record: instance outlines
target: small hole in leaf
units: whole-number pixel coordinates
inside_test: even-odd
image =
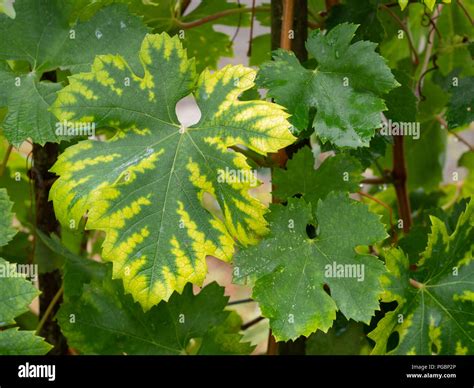
[[[331,295],[331,291],[329,286],[328,284],[324,284],[323,287],[324,291],[329,295]]]
[[[439,350],[437,345],[434,343],[432,343],[431,348],[432,355],[433,354],[435,355],[438,354]]]
[[[310,239],[314,239],[316,236],[316,227],[315,229],[314,225],[308,224],[306,226],[306,232],[308,236]]]
[[[397,347],[399,343],[399,333],[395,331],[389,337],[387,341],[387,345],[386,350],[387,353],[391,351]]]

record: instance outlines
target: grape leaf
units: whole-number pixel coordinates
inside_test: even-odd
[[[369,354],[371,348],[364,332],[364,324],[346,320],[342,315],[338,314],[337,318],[332,328],[326,334],[318,331],[310,336],[306,342],[306,355],[364,355]]]
[[[85,286],[80,299],[63,305],[58,313],[58,321],[70,344],[81,352],[87,354],[107,354],[176,355],[196,352],[195,345],[204,352],[208,341],[211,341],[210,348],[214,354],[226,354],[226,350],[239,349],[244,345],[249,353],[253,348],[240,342],[241,336],[233,332],[227,333],[223,327],[230,313],[224,310],[228,299],[224,294],[224,289],[213,283],[203,288],[199,294],[193,295],[192,286],[188,284],[184,289],[182,295],[173,294],[167,303],[162,302],[146,313],[135,303],[129,295],[123,295],[123,288],[120,282],[111,279],[110,274],[102,281],[94,280]],[[223,342],[217,347],[215,335]]]
[[[273,169],[272,182],[275,186],[273,193],[276,197],[284,200],[297,194],[302,194],[307,201],[314,205],[317,205],[319,199],[324,199],[330,192],[335,191],[354,192],[360,189],[358,185],[361,179],[362,167],[356,159],[346,154],[338,154],[333,157],[328,157],[317,170],[314,170],[314,157],[309,147],[305,147],[293,155],[292,159],[288,161],[286,170],[280,169]]]
[[[271,59],[271,34],[264,34],[253,38],[252,43],[252,49],[251,54],[249,58],[249,66],[259,66],[266,61]]]
[[[211,23],[207,23],[183,30],[184,36],[182,40],[184,46],[187,50],[190,57],[196,57],[196,67],[198,72],[202,71],[206,68],[216,69],[218,62],[221,57],[233,57],[233,43],[230,36],[226,33],[216,31],[215,25],[236,26],[245,27],[249,25],[250,17],[250,13],[229,14],[228,16],[220,18]],[[223,0],[219,1],[211,0],[202,0],[194,10],[182,17],[182,22],[189,23],[213,15],[239,8],[240,4],[234,0]],[[180,33],[178,25],[177,29],[161,30],[155,32],[169,31],[171,34],[175,32]]]
[[[0,257],[0,355],[38,355],[47,353],[52,347],[40,337],[36,336],[33,331],[18,331],[17,327],[2,330],[2,326],[15,324],[15,318],[20,315],[28,311],[28,306],[39,293],[32,283],[24,278],[17,271],[17,266],[6,261]],[[13,216],[11,212],[12,203],[9,200],[6,190],[2,188],[0,191],[0,213],[1,217],[0,226],[0,246],[4,246],[12,239],[16,232],[11,226]]]
[[[268,95],[287,108],[292,115],[291,123],[299,129],[304,130],[308,127],[310,110],[316,108],[316,113],[312,126],[323,142],[329,141],[338,146],[358,147],[367,146],[374,134],[374,129],[380,127],[380,113],[386,109],[381,96],[398,85],[382,57],[375,52],[376,44],[366,41],[360,41],[350,44],[357,29],[356,25],[344,23],[336,26],[325,35],[318,30],[311,34],[306,45],[308,52],[314,56],[318,63],[317,69],[304,69],[293,53],[278,49],[274,54],[274,61],[262,65],[259,75],[259,85],[269,89]]]
[[[89,283],[95,279],[103,279],[106,274],[106,268],[104,264],[80,256],[73,253],[62,244],[58,237],[54,235],[48,236],[38,230],[37,233],[44,245],[47,247],[53,252],[64,258],[63,277],[64,296],[63,298],[65,302],[71,299],[78,299],[82,294],[82,289],[84,284]]]
[[[326,28],[329,30],[342,23],[347,22],[360,25],[356,32],[355,39],[359,40],[364,39],[378,43],[383,40],[385,33],[384,28],[378,17],[378,9],[380,0],[360,0],[356,2],[351,1],[341,4],[336,4],[331,8],[329,16],[326,21]]]
[[[463,67],[463,75],[473,75],[473,58],[469,51],[469,45],[474,37],[474,33],[471,22],[457,1],[455,1],[449,6],[443,7],[437,24],[437,28],[440,34],[444,38],[439,40],[436,48],[437,64],[442,73],[447,74],[458,67]],[[464,6],[471,15],[474,10],[474,5],[470,2],[465,2]]]
[[[17,274],[16,269],[16,265],[8,262],[0,258],[0,274],[2,275],[0,278],[0,326],[14,324],[14,318],[28,310],[28,306],[31,302],[39,293],[32,283],[22,278],[21,274]]]
[[[0,213],[2,216],[0,219],[0,247],[5,245],[13,238],[16,233],[16,231],[12,226],[13,215],[11,211],[13,204],[9,199],[6,189],[0,187]]]
[[[318,202],[316,209],[317,237],[313,239],[308,237],[307,224],[314,224],[310,204],[306,204],[303,199],[290,199],[287,206],[273,205],[269,216],[271,228],[270,235],[258,245],[239,251],[235,258],[234,281],[241,281],[247,278],[255,282],[253,297],[259,303],[263,316],[269,318],[273,334],[278,341],[294,339],[301,335],[307,336],[318,329],[326,333],[336,317],[336,311],[340,310],[346,318],[368,323],[374,312],[379,306],[378,299],[383,289],[378,278],[385,271],[383,263],[374,256],[358,254],[354,250],[357,245],[367,245],[385,238],[386,234],[378,216],[370,213],[364,204],[351,200],[344,193],[330,193],[325,199]],[[334,267],[338,270],[342,269],[342,273],[336,273],[330,278],[331,272]],[[330,290],[330,295],[323,289],[326,284]],[[355,276],[358,267],[360,277]]]
[[[23,356],[28,355],[44,355],[53,347],[45,341],[43,338],[36,336],[34,331],[18,330],[18,327],[0,331],[0,355],[19,355]]]
[[[385,292],[383,296],[384,301],[398,301],[398,306],[395,311],[388,313],[378,324],[377,328],[368,335],[377,343],[372,353],[378,354],[385,353],[388,339],[392,333],[397,332],[399,336],[399,343],[389,354],[474,354],[474,305],[473,301],[474,265],[472,254],[474,239],[474,201],[471,200],[459,218],[454,232],[449,233],[445,222],[435,217],[431,217],[432,226],[427,245],[417,266],[417,270],[412,272],[407,256],[400,250],[392,249],[386,252],[386,263],[389,273],[383,276]]]
[[[6,63],[0,61],[0,83],[3,87],[0,93],[0,103],[9,107],[2,126],[6,137],[13,145],[18,146],[29,137],[36,143],[57,142],[65,138],[55,133],[55,125],[57,121],[48,109],[55,98],[55,94],[63,85],[43,79],[44,73],[58,68],[69,69],[74,72],[88,69],[95,55],[109,53],[123,55],[134,69],[140,68],[136,53],[143,38],[147,31],[140,18],[129,14],[126,5],[115,5],[102,9],[88,21],[75,23],[71,27],[68,22],[69,17],[60,0],[20,0],[15,3],[17,14],[16,19],[11,19],[4,15],[0,15],[0,60],[21,60],[29,63],[29,71],[25,73],[14,73]],[[125,39],[128,44],[122,44]]]
[[[135,0],[82,0],[83,8],[78,8],[77,11],[81,18],[88,17],[96,12],[98,8],[114,3],[122,3],[127,4],[131,13],[142,17],[145,24],[151,28],[154,33],[166,32],[172,36],[176,35],[180,38],[190,57],[196,57],[196,67],[199,72],[207,67],[216,69],[220,57],[233,57],[233,44],[228,33],[224,33],[215,29],[215,25],[236,26],[245,27],[249,25],[250,13],[239,12],[234,14],[230,12],[227,16],[221,17],[212,22],[208,22],[191,27],[185,26],[208,16],[237,9],[241,6],[234,0],[201,0],[195,8],[188,2],[184,14],[181,8],[185,2],[176,0],[153,0],[149,1]],[[187,12],[188,8],[193,10]]]
[[[196,101],[201,111],[201,120],[195,125],[187,129],[179,123],[175,112],[176,102],[192,92],[196,79],[193,61],[188,59],[177,37],[171,38],[165,33],[158,35],[147,35],[139,52],[144,65],[144,79],[135,75],[120,56],[101,56],[96,59],[91,72],[70,77],[70,85],[61,91],[52,109],[60,120],[95,121],[97,128],[108,126],[119,128],[115,137],[108,142],[86,141],[70,147],[62,154],[52,170],[60,176],[50,191],[57,217],[65,225],[71,219],[78,221],[88,211],[87,228],[107,231],[102,258],[114,261],[114,277],[124,278],[125,288],[146,309],[169,297],[174,290],[181,291],[187,282],[201,284],[206,273],[205,256],[210,255],[229,261],[233,253],[234,238],[245,245],[257,242],[259,236],[265,234],[264,206],[248,194],[250,179],[232,180],[229,170],[253,176],[244,156],[227,148],[233,145],[243,145],[261,154],[277,151],[294,140],[288,129],[287,115],[280,106],[265,101],[238,101],[238,95],[253,86],[254,70],[240,66],[228,66],[213,73],[203,72],[197,82]],[[224,218],[209,213],[201,204],[206,193],[218,201]],[[130,80],[130,86],[124,85],[124,79]]]
[[[459,85],[451,88],[452,95],[448,105],[447,115],[447,120],[449,128],[455,128],[474,122],[474,77],[465,77],[459,79]]]

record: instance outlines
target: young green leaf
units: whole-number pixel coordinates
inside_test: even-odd
[[[380,127],[381,121],[380,113],[386,109],[382,96],[398,85],[383,58],[375,52],[376,44],[366,41],[351,42],[357,29],[356,24],[339,24],[325,35],[319,29],[311,34],[305,46],[318,62],[316,69],[307,69],[303,67],[293,53],[278,49],[274,54],[274,61],[262,65],[259,75],[259,85],[269,89],[269,97],[274,98],[276,102],[286,107],[292,115],[291,122],[302,131],[308,127],[311,109],[316,109],[316,115],[311,125],[323,142],[329,141],[338,146],[359,147],[368,145],[375,129]]]
[[[474,263],[472,259],[474,240],[474,203],[471,199],[464,212],[460,215],[454,232],[449,234],[446,223],[435,217],[431,217],[432,226],[427,246],[418,263],[416,271],[411,270],[409,260],[401,250],[393,249],[386,252],[386,263],[389,273],[382,277],[385,290],[383,301],[398,301],[398,306],[395,311],[388,313],[378,324],[377,328],[368,335],[377,343],[372,353],[381,354],[386,353],[388,340],[392,333],[397,332],[399,337],[398,345],[388,354],[474,354],[474,295],[473,291],[474,279]]]
[[[117,133],[110,141],[85,141],[68,148],[51,170],[61,176],[50,190],[57,218],[66,225],[72,218],[77,222],[88,211],[87,228],[107,231],[102,258],[114,262],[114,277],[123,278],[126,290],[146,309],[169,297],[174,290],[181,291],[187,282],[202,283],[206,273],[205,257],[210,254],[228,262],[233,254],[234,239],[245,245],[256,243],[267,230],[264,218],[265,207],[248,193],[254,174],[242,154],[229,150],[232,145],[243,145],[261,154],[275,152],[295,140],[288,130],[287,115],[280,106],[265,101],[239,101],[237,96],[254,85],[255,70],[239,66],[228,66],[213,73],[204,71],[197,81],[196,101],[201,111],[201,121],[188,128],[180,124],[175,111],[177,102],[193,91],[196,80],[193,60],[188,59],[178,38],[164,34],[146,36],[139,54],[144,67],[144,76],[139,78],[122,58],[118,56],[101,56],[96,59],[90,72],[70,77],[70,85],[61,91],[52,109],[59,120],[94,121],[98,128],[106,126],[118,128]],[[202,204],[206,194],[218,201],[223,218],[210,213]]]
[[[124,290],[120,282],[111,279],[110,273],[102,281],[95,280],[85,286],[81,298],[63,305],[57,315],[62,330],[73,347],[86,354],[127,354],[150,355],[209,354],[231,354],[235,351],[249,353],[253,348],[248,344],[240,343],[241,335],[237,334],[227,320],[230,312],[224,310],[228,299],[224,294],[224,289],[213,283],[203,288],[199,294],[193,295],[192,286],[188,284],[184,289],[182,295],[173,294],[167,303],[163,301],[145,314],[138,304],[134,303],[131,297],[123,294]]]
[[[254,281],[253,298],[259,303],[263,316],[269,318],[272,332],[276,339],[286,341],[302,335],[307,336],[318,329],[326,333],[331,326],[336,316],[336,311],[340,310],[346,318],[368,323],[372,315],[379,305],[378,300],[382,290],[378,277],[385,272],[383,263],[374,256],[355,253],[355,247],[359,245],[368,245],[385,238],[386,234],[378,216],[369,212],[366,205],[350,199],[343,193],[330,193],[325,199],[319,201],[316,208],[317,236],[313,239],[308,236],[307,225],[314,223],[311,213],[311,206],[302,200],[290,199],[287,206],[274,205],[269,216],[271,228],[271,234],[257,246],[241,250],[235,258],[234,280],[241,281],[247,278]],[[330,294],[325,291],[325,285],[329,286]]]
[[[324,199],[331,191],[354,192],[358,190],[358,185],[361,179],[362,167],[358,160],[346,154],[338,154],[333,157],[328,157],[316,171],[314,168],[315,160],[311,151],[307,146],[297,152],[287,164],[286,170],[282,169],[274,169],[272,179],[275,189],[273,193],[277,197],[284,200],[297,194],[302,194],[306,200],[315,206],[319,199]]]

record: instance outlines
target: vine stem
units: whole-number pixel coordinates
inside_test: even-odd
[[[255,6],[256,8],[255,1],[257,0],[252,0],[251,22],[250,26],[249,39],[249,44],[247,54],[248,57],[250,57],[252,53],[252,44],[254,32],[255,11]]]
[[[7,164],[12,151],[13,147],[12,145],[9,145],[7,149],[1,165],[0,166],[0,177],[3,176],[4,173],[6,169]]]
[[[293,30],[294,10],[294,0],[283,0],[283,12],[281,32],[280,45],[281,49],[291,50],[292,43],[289,32]]]
[[[404,142],[402,134],[394,136],[393,157],[393,168],[392,172],[394,180],[394,185],[396,193],[398,206],[399,214],[403,222],[403,232],[408,233],[412,224],[411,208],[408,194],[407,183],[407,174],[406,163],[404,153]]]
[[[294,14],[294,8],[295,4],[294,0],[283,0],[281,27],[279,47],[291,51],[292,43],[289,32],[293,30]],[[270,328],[268,338],[267,355],[278,355],[278,345]],[[271,157],[281,168],[285,166],[288,159],[288,156],[283,148]],[[272,201],[275,202],[275,197]]]
[[[415,91],[416,96],[420,99],[422,92],[424,76],[426,73],[429,65],[434,44],[434,39],[436,31],[436,27],[438,18],[442,9],[442,5],[438,5],[435,9],[432,20],[432,28],[428,35],[428,42],[425,53],[422,66],[420,72],[420,77],[417,83]]]
[[[244,331],[248,329],[261,321],[265,319],[264,317],[260,316],[246,323],[241,325],[241,330]]]
[[[54,296],[44,313],[36,329],[36,334],[39,335],[44,325],[48,319],[52,312],[54,308],[62,296],[64,292],[64,286],[62,285]]]
[[[200,19],[190,22],[183,22],[177,19],[173,20],[180,28],[187,29],[199,26],[204,24],[227,16],[241,13],[252,12],[267,12],[271,9],[267,6],[259,6],[261,7],[249,8],[237,8],[225,10],[211,15],[206,16]]]
[[[461,136],[457,133],[453,131],[448,128],[448,125],[444,119],[439,115],[435,115],[436,119],[440,124],[443,128],[448,130],[450,134],[451,134],[468,148],[469,150],[474,152],[474,146],[472,145],[468,142]]]

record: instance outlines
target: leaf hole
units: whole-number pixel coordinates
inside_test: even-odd
[[[399,339],[400,337],[398,332],[396,331],[389,336],[389,337],[387,341],[387,345],[386,350],[387,353],[391,351],[397,347],[399,343]]]
[[[185,127],[189,127],[199,122],[201,116],[201,112],[193,95],[191,94],[180,100],[177,104],[175,109],[176,115],[180,123]]]
[[[331,291],[330,288],[328,284],[324,284],[323,287],[324,291],[330,296],[331,295]]]
[[[316,237],[316,230],[315,226],[311,224],[307,224],[306,226],[306,230],[307,236],[311,239],[315,239]]]

